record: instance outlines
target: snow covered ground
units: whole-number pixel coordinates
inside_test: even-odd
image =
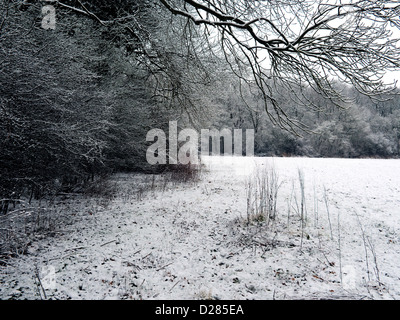
[[[12,258],[0,267],[0,299],[7,299],[237,299],[399,299],[400,293],[400,160],[280,158],[237,158],[209,157],[203,159],[204,167],[199,181],[187,183],[168,182],[160,176],[117,174],[111,179],[117,190],[111,201],[99,199],[85,199],[79,206],[60,204],[60,209],[68,222],[60,222],[54,235],[38,239],[30,244],[27,254]],[[252,220],[249,225],[247,217],[246,183],[261,168],[274,169],[281,183],[278,194],[276,220],[268,222]],[[303,224],[298,210],[301,199],[299,171],[304,175],[304,189],[305,207]]]

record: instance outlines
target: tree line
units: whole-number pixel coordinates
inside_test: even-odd
[[[209,123],[217,128],[255,128],[255,154],[259,156],[305,156],[309,157],[378,158],[398,158],[400,154],[400,99],[397,91],[372,98],[359,93],[353,88],[337,83],[337,87],[346,92],[347,102],[343,107],[339,107],[311,92],[307,93],[314,106],[313,110],[303,105],[284,99],[280,103],[293,120],[302,124],[304,130],[297,135],[281,129],[271,124],[263,110],[262,103],[256,95],[252,95],[252,102],[248,105],[243,103],[240,97],[233,95],[236,90],[234,85],[228,88],[230,99],[220,102],[217,121]]]
[[[335,46],[324,37],[310,38],[309,24],[300,37],[282,34],[279,30],[288,30],[288,25],[278,11],[289,5],[293,12],[300,5],[303,19],[312,7],[304,8],[301,1],[278,2],[270,13],[280,17],[275,26],[260,18],[252,23],[236,18],[248,12],[250,18],[264,11],[252,2],[218,1],[100,0],[89,1],[69,0],[56,2],[56,29],[48,30],[42,28],[42,3],[32,0],[0,0],[0,196],[3,212],[7,211],[8,201],[24,195],[31,199],[63,191],[79,190],[87,181],[118,171],[150,171],[155,169],[146,163],[146,133],[155,127],[167,131],[169,121],[177,121],[181,127],[206,128],[255,128],[256,155],[290,155],[356,157],[364,156],[395,157],[399,155],[400,110],[397,96],[385,86],[379,91],[377,78],[363,87],[364,75],[357,74],[346,84],[339,84],[321,75],[328,65],[315,69],[315,62],[325,60],[323,46]],[[365,74],[386,64],[398,65],[397,56],[376,45],[356,56],[354,35],[333,32],[330,40],[339,41],[337,55],[347,63],[333,71],[351,72],[350,60],[372,63]],[[374,19],[390,22],[393,15],[384,5],[380,16],[368,1],[358,1],[357,30],[362,34],[362,20],[360,14],[368,9]],[[338,8],[328,6],[316,12],[313,20],[320,22],[311,29],[326,32]],[[277,38],[273,41],[263,41],[249,26],[261,22],[257,30],[272,28]],[[272,57],[270,66],[264,68],[258,58],[262,46]],[[252,41],[236,34],[234,28],[252,35]],[[371,61],[374,53],[385,55],[385,59]],[[351,12],[346,6],[338,11],[346,12],[349,16]],[[318,60],[309,58],[318,51]],[[255,40],[259,43],[250,47],[250,42]],[[296,54],[303,60],[296,62]],[[229,7],[235,8],[229,16]]]

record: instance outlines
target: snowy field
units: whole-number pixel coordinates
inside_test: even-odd
[[[56,232],[30,242],[27,254],[17,256],[6,261],[0,267],[0,299],[280,299],[399,299],[400,293],[400,160],[279,158],[233,158],[212,157],[203,159],[203,167],[199,181],[184,183],[166,181],[164,177],[127,174],[117,174],[110,181],[116,191],[112,199],[85,198],[74,204],[72,199],[56,204],[61,218],[57,220]],[[276,173],[279,182],[276,219],[267,221],[248,219],[246,188],[254,173],[259,174],[264,167]],[[304,176],[304,189],[300,185],[299,171]],[[303,198],[303,215],[299,214]]]

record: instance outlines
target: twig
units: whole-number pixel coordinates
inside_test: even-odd
[[[299,181],[300,185],[301,197],[300,214],[301,226],[301,238],[300,251],[302,250],[304,234],[304,231],[305,219],[307,219],[307,215],[305,207],[305,193],[304,178],[304,174],[302,170],[300,169],[298,169]]]
[[[290,216],[291,212],[292,202],[294,191],[294,180],[292,180],[292,187],[290,197],[288,203],[288,208],[287,225],[288,230],[289,228],[290,220]]]
[[[40,286],[41,290],[42,289],[44,296],[44,297],[47,301],[47,298],[46,293],[41,281],[37,265],[35,268],[35,270],[36,276],[39,282]],[[40,294],[40,291],[39,292]]]
[[[88,10],[82,3],[81,1],[78,1],[84,10],[71,6],[68,5],[61,2],[58,2],[59,5],[66,8],[79,13],[89,16],[98,21],[101,25],[106,26],[110,24],[110,22],[101,20],[100,18],[93,13]]]
[[[313,185],[314,193],[314,224],[317,229],[318,226],[318,200],[316,195],[316,191],[315,180],[314,183],[314,187]]]
[[[52,261],[66,258],[75,254],[76,253],[72,253],[62,256],[56,257],[49,259],[48,260],[48,261]]]
[[[325,258],[328,263],[329,266],[334,266],[334,262],[330,262],[325,253],[321,250],[321,252]]]
[[[364,229],[360,220],[360,218],[357,212],[355,212],[359,226],[361,230],[363,243],[364,245],[365,257],[367,272],[368,279],[370,282],[370,275],[368,257],[368,253],[366,239],[365,233]]]
[[[340,224],[340,209],[338,212],[337,222],[338,234],[338,241],[339,257],[339,261],[340,279],[341,283],[343,283],[342,274],[342,269],[341,252],[341,241]]]
[[[171,263],[169,263],[155,270],[158,271],[159,271],[165,268],[173,263],[172,261]]]
[[[328,202],[326,187],[324,185],[324,200],[325,204],[328,217],[329,226],[330,228],[331,238],[333,241],[333,235],[331,222],[329,209]]]
[[[377,257],[374,245],[373,244],[371,241],[370,237],[367,236],[366,238],[368,242],[368,244],[373,256],[373,260],[375,265],[375,274],[378,281],[378,283],[382,284],[381,283],[380,278],[380,274],[378,266]]]
[[[179,280],[171,287],[172,288],[168,291],[171,292],[176,285],[182,281],[180,280]]]
[[[100,245],[100,247],[102,247],[113,242],[114,242],[118,241],[115,239],[110,241],[109,241]]]
[[[87,247],[82,246],[80,247],[70,248],[65,250],[65,252],[69,251],[73,251],[82,249],[86,249]]]
[[[152,252],[149,253],[140,259],[142,259],[143,260],[149,256]]]

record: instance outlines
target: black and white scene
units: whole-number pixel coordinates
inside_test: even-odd
[[[400,300],[400,84],[400,1],[335,0],[0,0],[0,300],[210,300]],[[164,309],[154,312],[186,316],[188,309]],[[215,306],[214,312],[242,313],[240,304],[233,310]]]

